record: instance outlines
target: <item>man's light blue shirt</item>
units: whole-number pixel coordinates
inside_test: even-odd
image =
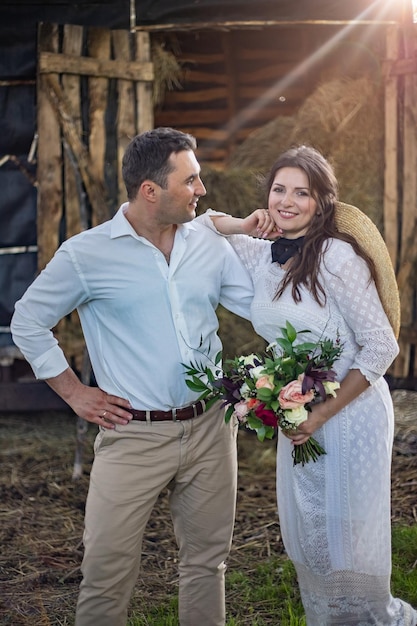
[[[129,399],[133,408],[166,410],[187,405],[195,401],[197,395],[186,387],[183,363],[206,361],[206,354],[213,361],[221,346],[217,333],[218,320],[215,312],[218,304],[249,320],[253,289],[251,279],[233,250],[226,240],[195,221],[178,226],[169,265],[160,251],[150,242],[136,233],[124,215],[127,205],[122,205],[112,220],[79,234],[63,243],[53,258],[16,304],[12,324],[13,339],[31,365],[37,378],[45,379],[59,375],[68,367],[68,363],[51,330],[68,313],[77,308],[97,383],[102,390]]]

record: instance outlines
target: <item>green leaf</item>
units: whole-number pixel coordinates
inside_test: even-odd
[[[290,322],[288,321],[286,321],[286,328],[288,340],[291,342],[291,345],[295,340],[297,336],[297,332]]]
[[[219,399],[219,395],[216,395],[206,401],[205,410],[206,411],[210,409]],[[200,399],[202,399],[201,397]]]
[[[265,388],[259,388],[261,389],[257,389],[257,398],[263,402],[267,402],[266,403],[270,402],[273,397],[273,393],[271,389]]]
[[[253,414],[249,413],[247,417],[247,423],[252,430],[256,430],[263,427],[264,426],[262,421],[257,417]]]
[[[192,380],[188,379],[187,378],[185,382],[189,389],[196,392],[201,392],[205,390],[206,390],[210,391],[205,384],[201,381],[197,379],[193,378]]]
[[[225,422],[228,423],[229,423],[231,418],[234,411],[234,407],[233,405],[229,405],[225,413]]]
[[[277,338],[276,343],[283,349],[284,353],[288,354],[292,354],[293,350],[292,344],[288,339],[283,337],[284,338]]]
[[[264,425],[258,429],[257,430],[257,437],[259,441],[263,442],[266,436],[266,428]]]

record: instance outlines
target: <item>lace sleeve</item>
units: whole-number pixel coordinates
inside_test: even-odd
[[[270,241],[259,239],[246,235],[224,235],[217,230],[213,222],[210,218],[210,215],[226,215],[226,213],[214,211],[210,208],[205,213],[195,218],[197,221],[221,236],[226,237],[228,241],[232,246],[238,255],[246,269],[247,269],[252,276],[259,265],[262,257],[261,252],[270,249],[271,243]]]
[[[374,282],[370,280],[369,270],[364,260],[356,255],[349,244],[339,242],[330,249],[329,259],[326,258],[326,266],[330,268],[326,273],[326,284],[330,295],[334,300],[345,322],[353,332],[356,341],[360,348],[352,364],[351,369],[359,369],[371,384],[384,374],[397,355],[399,350],[397,342],[393,331],[382,305]]]

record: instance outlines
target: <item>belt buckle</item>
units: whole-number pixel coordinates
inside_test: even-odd
[[[177,410],[176,408],[172,408],[171,411],[172,415],[172,419],[174,422],[178,421],[177,418]]]

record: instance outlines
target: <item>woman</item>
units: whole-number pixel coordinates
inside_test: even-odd
[[[391,552],[390,504],[390,472],[393,437],[393,408],[390,393],[383,375],[398,353],[396,338],[376,288],[377,267],[370,254],[347,232],[339,232],[336,217],[344,208],[337,200],[337,182],[330,164],[312,147],[301,146],[289,150],[278,158],[267,180],[269,211],[258,210],[244,220],[213,212],[197,218],[224,235],[238,234],[228,238],[252,276],[255,290],[250,317],[256,332],[269,342],[276,340],[278,330],[288,319],[298,331],[309,329],[309,336],[300,334],[300,340],[317,341],[324,336],[336,340],[338,333],[344,345],[343,352],[335,367],[341,385],[336,397],[314,406],[307,420],[289,435],[279,432],[277,462],[277,495],[281,530],[285,548],[296,569],[308,626],[414,626],[417,622],[417,612],[409,605],[390,594]],[[315,462],[293,466],[292,447],[304,443],[312,434],[327,452]],[[283,236],[275,243],[242,235]]]

